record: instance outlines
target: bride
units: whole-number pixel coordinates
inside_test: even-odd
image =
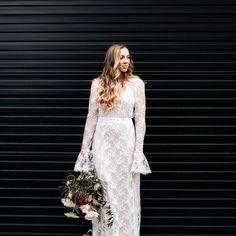
[[[74,166],[74,171],[87,171],[94,170],[97,177],[102,180],[105,188],[104,197],[110,206],[113,214],[114,221],[111,228],[106,225],[107,216],[105,210],[101,209],[98,218],[92,221],[93,236],[140,236],[141,212],[140,189],[140,174],[146,175],[152,173],[149,164],[143,152],[144,140],[146,129],[145,115],[146,111],[145,84],[141,78],[133,73],[134,68],[132,57],[127,47],[122,44],[115,44],[110,46],[106,53],[103,70],[100,76],[92,80],[91,84],[88,111],[84,131],[81,149]],[[88,153],[92,153],[93,159],[91,160]]]

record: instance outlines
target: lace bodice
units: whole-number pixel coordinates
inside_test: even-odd
[[[96,100],[98,95],[98,78],[93,79],[91,85],[88,111],[84,131],[81,150],[78,156],[74,169],[76,171],[88,171],[94,168],[92,160],[92,153],[90,149],[92,144],[93,137],[96,127],[97,122],[99,117],[126,117],[135,119],[135,131],[136,135],[133,162],[131,169],[131,172],[136,173],[147,174],[151,172],[148,162],[143,152],[144,139],[146,130],[146,122],[145,118],[146,108],[145,85],[144,81],[138,76],[134,76],[133,78],[126,83],[125,91],[122,91],[120,98],[119,103],[115,108],[109,111],[104,111],[96,104]]]
[[[134,90],[135,83],[133,78],[130,82],[129,80],[125,86],[125,90],[123,90],[119,99],[120,99],[117,106],[113,109],[109,111],[104,111],[103,109],[99,108],[98,111],[98,116],[109,117],[126,117],[133,118],[134,116],[134,109],[135,99],[134,101],[135,93],[135,88]]]

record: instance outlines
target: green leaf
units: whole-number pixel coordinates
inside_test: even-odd
[[[76,213],[72,212],[68,212],[63,214],[69,218],[79,218],[78,214],[77,216]]]

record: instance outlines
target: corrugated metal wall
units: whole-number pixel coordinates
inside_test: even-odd
[[[90,1],[0,1],[0,147],[1,178],[0,183],[0,235],[76,236],[89,229],[89,223],[80,224],[63,216],[65,209],[58,199],[57,187],[64,179],[66,172],[72,170],[80,148],[88,105],[90,80],[100,74],[106,49],[113,43],[120,42],[127,44],[134,56],[136,73],[146,82],[147,110],[147,130],[144,150],[153,171],[152,175],[142,176],[141,190],[142,196],[142,236],[219,235],[236,235],[236,191],[235,187],[236,175],[235,160],[236,148],[234,139],[236,135],[236,83],[235,79],[236,41],[236,2],[224,0],[170,0],[124,1],[120,0]]]

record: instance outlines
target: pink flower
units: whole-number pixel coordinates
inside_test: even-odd
[[[81,205],[80,208],[82,211],[82,212],[87,214],[90,209],[91,208],[89,204],[85,204],[87,205]]]
[[[85,216],[85,219],[88,220],[95,220],[99,215],[97,212],[93,211],[88,211]]]

